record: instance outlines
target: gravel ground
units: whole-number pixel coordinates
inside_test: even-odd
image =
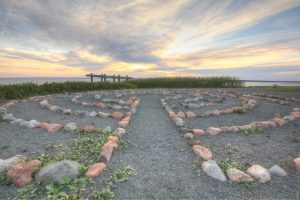
[[[254,164],[260,164],[265,167],[269,167],[274,164],[281,164],[290,174],[285,177],[272,177],[271,182],[264,184],[257,183],[257,187],[249,188],[242,185],[233,185],[210,178],[203,172],[198,176],[192,169],[192,165],[196,157],[192,149],[186,142],[160,104],[159,100],[164,95],[154,94],[140,94],[141,102],[133,119],[127,130],[126,139],[138,146],[115,152],[107,170],[97,179],[99,188],[105,177],[115,169],[122,168],[126,165],[133,166],[137,171],[138,175],[130,177],[128,181],[119,184],[115,191],[117,199],[296,199],[300,192],[300,174],[290,167],[288,161],[300,154],[300,143],[295,142],[300,137],[299,126],[299,119],[279,128],[271,128],[258,135],[246,136],[235,133],[222,134],[215,136],[201,136],[201,141],[211,149],[216,160],[227,158],[240,162]],[[22,129],[0,122],[0,134],[1,156],[8,157],[27,149],[27,153],[42,152],[44,144],[57,141],[67,144],[72,140],[72,135],[65,133],[52,133],[34,132],[40,129]],[[257,107],[242,115],[233,114],[216,117],[201,118],[190,120],[188,124],[203,128],[210,126],[228,125],[256,120],[272,118],[277,111],[283,115],[290,111],[290,107],[264,101],[260,101]],[[10,110],[17,116],[25,119],[43,117],[52,121],[60,120],[80,122],[82,118],[69,116],[62,120],[65,116],[42,109],[35,103],[21,103]],[[0,199],[9,199],[16,188],[0,186]],[[291,93],[269,92],[276,95],[300,97],[299,93]],[[245,89],[235,89],[248,93],[260,91],[257,89],[247,88]],[[20,149],[14,152],[13,148],[2,148],[6,144]],[[95,126],[102,122],[96,117]],[[33,137],[38,133],[40,137]],[[71,101],[66,102],[66,107]],[[19,139],[26,142],[21,143]]]

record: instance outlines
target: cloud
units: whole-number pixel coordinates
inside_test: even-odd
[[[34,0],[21,1],[15,0],[2,0],[0,4],[0,59],[8,62],[4,65],[12,64],[16,69],[23,67],[22,72],[26,74],[25,68],[29,70],[32,62],[39,73],[43,73],[44,66],[38,67],[38,63],[42,63],[52,69],[75,69],[69,71],[71,75],[88,72],[127,73],[138,76],[202,75],[203,70],[217,69],[225,73],[222,69],[228,69],[233,73],[242,76],[239,72],[248,67],[253,66],[271,69],[279,66],[295,66],[296,72],[300,58],[300,26],[297,26],[300,15],[300,2],[296,0],[275,1],[269,0],[255,0],[251,1],[235,0],[214,1],[210,0],[199,1],[195,0],[162,1],[156,0],[118,0],[114,1],[98,0],[74,1],[70,0],[58,1]],[[25,62],[13,63],[13,59]],[[288,78],[290,73],[285,73]]]

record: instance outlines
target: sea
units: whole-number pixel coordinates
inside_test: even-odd
[[[42,84],[48,82],[58,82],[75,81],[79,81],[90,82],[90,78],[88,77],[23,77],[21,78],[0,78],[0,85],[17,84],[26,83],[33,82],[31,83]],[[261,81],[245,80],[245,85],[246,87],[259,86],[275,86],[273,85],[282,86],[300,86],[300,81]],[[94,79],[95,82],[98,79]]]

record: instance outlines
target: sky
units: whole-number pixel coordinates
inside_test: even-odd
[[[244,80],[277,80],[300,81],[300,0],[167,0],[53,0],[0,0],[0,77],[82,77],[88,73],[103,74],[127,74],[134,77],[208,76],[235,76]]]

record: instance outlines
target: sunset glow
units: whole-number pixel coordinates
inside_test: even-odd
[[[230,0],[219,1],[207,0],[201,1],[195,0],[163,1],[144,0],[128,1],[51,1],[29,0],[25,1],[11,0],[0,1],[0,77],[30,77],[67,76],[81,77],[88,73],[127,74],[134,77],[183,76],[205,76],[230,75],[249,80],[300,80],[300,0],[260,0],[256,1]]]

